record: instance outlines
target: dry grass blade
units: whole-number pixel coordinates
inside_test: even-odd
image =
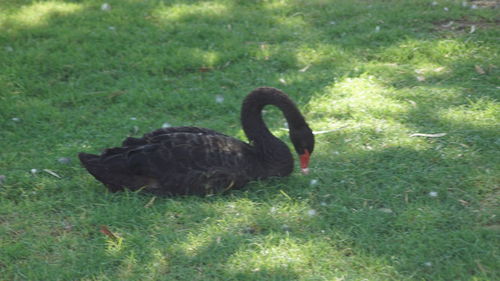
[[[423,133],[413,133],[415,134],[411,134],[410,137],[421,137],[436,138],[445,136],[448,134],[444,133],[429,134]]]
[[[152,206],[156,198],[157,197],[152,197],[149,201],[144,207],[144,208],[148,208]]]
[[[55,177],[60,178],[62,177],[56,173],[55,172],[48,169],[43,169],[43,171]]]

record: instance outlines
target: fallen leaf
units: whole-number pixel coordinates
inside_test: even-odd
[[[213,68],[207,67],[201,67],[197,70],[199,70],[199,72],[208,72],[212,70],[213,70]]]
[[[422,82],[426,80],[427,79],[423,76],[417,76],[417,80],[420,82]]]
[[[279,81],[281,83],[284,85],[286,85],[287,82],[286,81],[284,78],[280,78]]]
[[[111,232],[108,228],[107,226],[101,225],[100,228],[100,232],[106,235],[107,237],[116,242],[120,240],[119,239],[118,236]]]
[[[445,133],[429,134],[421,133],[413,133],[415,134],[411,134],[410,137],[426,137],[433,138],[442,137],[448,135]]]
[[[60,176],[56,173],[48,169],[43,169],[43,171],[55,177],[60,178],[62,177]]]
[[[468,33],[474,33],[476,30],[476,26],[475,25],[471,25],[470,32]]]

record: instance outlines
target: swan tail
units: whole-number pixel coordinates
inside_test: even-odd
[[[136,190],[151,184],[151,180],[145,177],[134,174],[130,169],[126,157],[123,153],[122,149],[117,148],[107,150],[101,155],[97,155],[85,153],[79,153],[79,158],[82,164],[92,176],[102,183],[112,192],[123,191],[126,187],[132,190]]]

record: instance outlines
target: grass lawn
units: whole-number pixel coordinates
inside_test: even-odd
[[[500,106],[499,11],[494,1],[362,0],[109,0],[107,6],[103,0],[0,0],[0,280],[392,280],[500,280]],[[304,177],[297,170],[289,177],[250,183],[245,189],[218,196],[157,198],[150,195],[127,192],[111,194],[81,167],[76,156],[79,151],[94,153],[119,144],[126,136],[139,136],[166,123],[173,126],[192,125],[209,128],[244,139],[239,120],[240,104],[246,93],[259,86],[279,87],[294,99],[315,131],[337,129],[316,137],[316,148],[311,160],[312,173]],[[264,116],[273,133],[290,144],[280,112],[270,107]]]

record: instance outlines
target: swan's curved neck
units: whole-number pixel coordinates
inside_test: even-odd
[[[298,109],[291,99],[284,93],[274,88],[261,87],[251,92],[245,99],[242,106],[241,115],[242,127],[249,140],[256,143],[266,140],[271,137],[275,138],[271,133],[265,124],[262,117],[262,111],[265,105],[273,105],[279,108],[283,113],[288,123],[290,130],[301,127],[306,125],[306,122]]]
[[[307,124],[296,106],[286,94],[274,88],[265,88],[259,88],[250,93],[245,99],[242,106],[241,119],[243,129],[247,137],[254,147],[261,152],[264,159],[271,161],[287,162],[291,160],[292,166],[285,169],[293,169],[293,159],[287,145],[273,135],[266,126],[262,116],[262,111],[265,105],[273,105],[279,108],[283,113],[287,121],[291,132],[295,128],[299,128]]]

